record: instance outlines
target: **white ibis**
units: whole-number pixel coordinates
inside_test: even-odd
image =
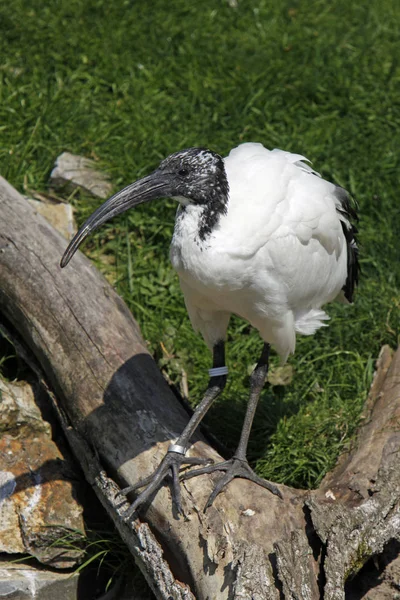
[[[70,243],[61,261],[62,268],[67,264],[83,240],[104,222],[130,208],[157,198],[172,197],[179,203],[170,253],[172,264],[178,274],[190,319],[194,329],[200,332],[213,354],[213,367],[209,370],[210,379],[207,391],[180,437],[172,444],[155,472],[121,493],[125,494],[144,487],[127,512],[127,518],[154,494],[168,477],[172,476],[172,496],[179,513],[183,513],[180,500],[179,471],[182,464],[205,464],[202,460],[185,456],[192,434],[217,396],[225,386],[227,374],[224,346],[231,313],[244,318],[257,329],[264,343],[261,356],[250,379],[250,396],[238,447],[231,460],[187,471],[182,478],[218,471],[224,472],[207,502],[206,509],[234,477],[246,478],[280,496],[277,486],[258,477],[251,469],[246,458],[248,440],[257,403],[267,375],[270,344],[274,347],[284,362],[295,349],[296,334],[310,335],[325,324],[328,317],[321,307],[336,298],[351,302],[359,270],[354,226],[350,220],[357,218],[345,190],[323,179],[307,163],[305,157],[277,149],[270,151],[258,143],[246,143],[234,148],[225,159],[209,149],[192,148],[177,152],[164,159],[154,172],[119,191],[93,213]]]

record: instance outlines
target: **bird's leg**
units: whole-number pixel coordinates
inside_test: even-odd
[[[236,477],[245,478],[267,489],[281,498],[281,494],[277,487],[256,475],[249,465],[246,456],[249,437],[258,401],[265,382],[268,371],[269,353],[270,348],[269,344],[265,343],[259,360],[250,378],[250,396],[240,438],[239,444],[233,457],[229,460],[199,469],[193,470],[183,475],[182,479],[188,479],[201,474],[210,473],[217,471],[224,471],[225,473],[217,483],[206,504],[204,510],[211,506],[216,497],[229,482]]]
[[[172,477],[172,485],[171,490],[173,502],[179,514],[184,514],[181,504],[180,495],[179,470],[182,465],[198,465],[211,462],[207,459],[185,456],[191,437],[213,402],[223,389],[226,383],[225,351],[224,342],[220,341],[213,347],[213,368],[210,372],[211,377],[205,394],[202,400],[195,410],[189,422],[175,443],[171,444],[166,454],[153,474],[134,485],[121,490],[118,495],[125,495],[142,487],[146,488],[135,500],[124,514],[124,518],[130,518],[140,505],[145,504],[161,486],[166,478]],[[222,374],[217,373],[222,370]]]

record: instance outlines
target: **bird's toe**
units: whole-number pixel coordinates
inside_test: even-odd
[[[212,505],[215,499],[224,488],[235,478],[239,478],[246,479],[268,490],[275,495],[282,498],[280,490],[272,483],[256,475],[246,460],[233,457],[232,459],[198,469],[191,470],[181,475],[181,480],[186,480],[204,474],[210,474],[216,471],[223,471],[224,475],[218,480],[206,503],[204,510],[205,511]]]
[[[119,491],[115,498],[125,497],[129,494],[136,491],[141,488],[145,488],[123,514],[124,520],[129,520],[134,514],[138,510],[143,507],[151,501],[153,497],[165,483],[167,480],[170,484],[172,502],[177,514],[185,516],[182,508],[180,487],[179,472],[181,467],[187,465],[203,465],[209,462],[209,459],[194,457],[186,457],[182,454],[175,452],[167,452],[157,469],[149,476],[130,486]]]

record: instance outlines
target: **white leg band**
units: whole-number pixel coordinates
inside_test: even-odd
[[[209,376],[212,377],[220,376],[229,374],[228,373],[228,367],[226,366],[221,366],[223,367],[218,367],[209,369]]]
[[[184,455],[186,454],[186,448],[182,446],[175,444],[171,444],[168,448],[168,452],[173,452],[178,453]]]

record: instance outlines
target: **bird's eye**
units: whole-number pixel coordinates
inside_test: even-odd
[[[188,169],[184,168],[183,168],[178,171],[179,176],[186,177],[189,173]]]

